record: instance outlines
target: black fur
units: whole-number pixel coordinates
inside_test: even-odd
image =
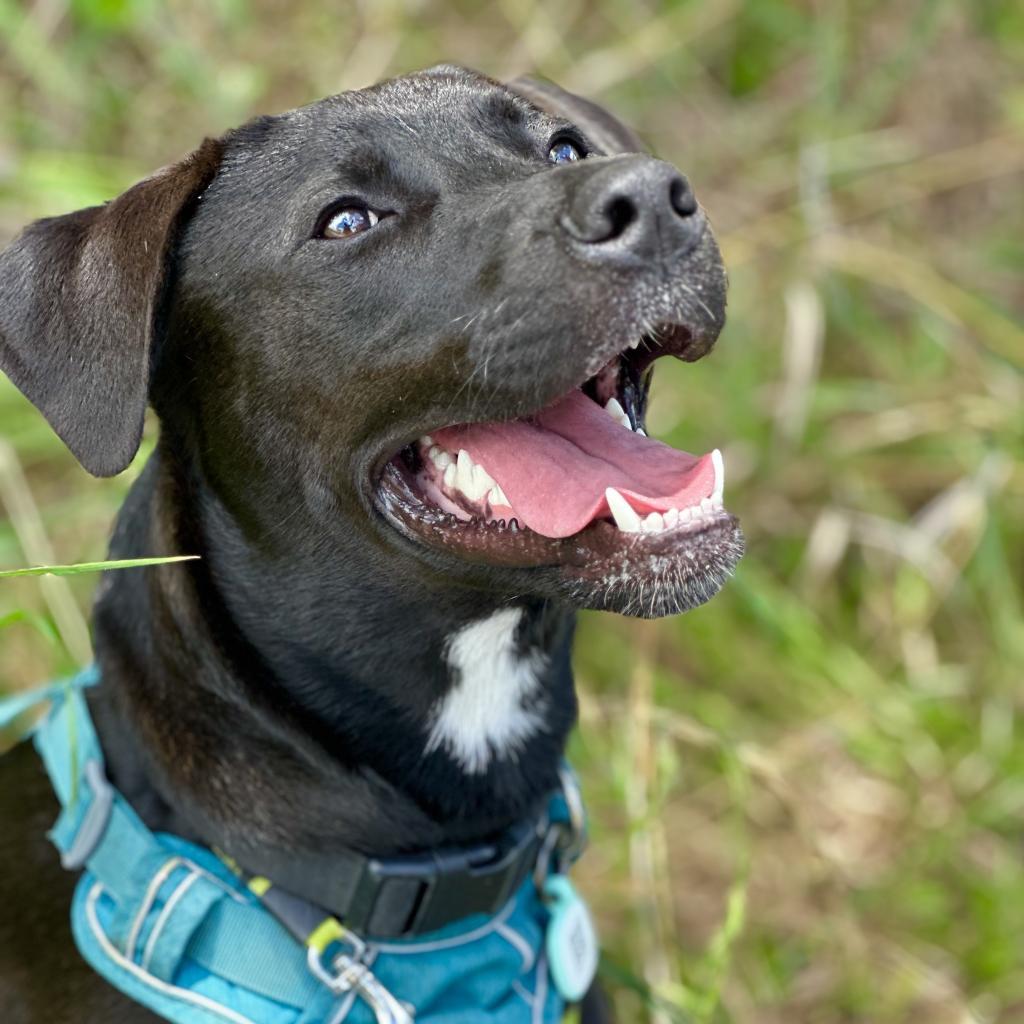
[[[381,854],[482,837],[530,812],[551,788],[576,709],[570,666],[572,610],[537,574],[462,561],[413,545],[375,512],[369,485],[380,460],[430,424],[510,417],[535,409],[579,381],[596,344],[631,325],[647,279],[578,265],[565,255],[555,221],[569,194],[594,171],[586,162],[553,175],[544,155],[553,132],[569,123],[609,153],[638,149],[636,137],[600,108],[541,83],[520,83],[523,95],[470,72],[443,67],[247,124],[101,208],[37,223],[0,258],[0,364],[37,405],[87,469],[100,474],[122,470],[137,449],[147,395],[162,424],[158,446],[121,511],[111,545],[112,558],[195,553],[202,561],[105,576],[93,620],[103,684],[90,699],[113,779],[150,825],[221,846],[241,860],[253,849],[330,853],[343,847]],[[0,788],[0,1017],[5,1024],[151,1021],[87,970],[72,948],[66,920],[71,885],[43,835],[57,812],[35,753],[23,744],[2,762]],[[545,726],[515,759],[494,759],[486,772],[468,776],[443,750],[424,754],[428,709],[453,684],[441,651],[459,627],[510,604],[525,610],[519,643],[547,653]],[[325,209],[352,195],[397,214],[361,237],[336,243],[313,236]],[[716,250],[695,255],[691,273],[708,283],[707,299],[721,307],[723,280]],[[588,1021],[603,1013],[592,1000]]]

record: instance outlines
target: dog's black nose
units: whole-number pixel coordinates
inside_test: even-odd
[[[705,218],[685,177],[670,164],[646,157],[626,157],[609,160],[594,160],[580,165],[562,225],[587,257],[607,262],[627,263],[658,258],[679,258],[694,247],[704,231]]]

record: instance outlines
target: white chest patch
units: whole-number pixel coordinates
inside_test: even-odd
[[[484,773],[492,758],[515,758],[527,739],[544,725],[544,699],[538,695],[539,679],[547,664],[547,657],[539,651],[520,652],[515,642],[515,634],[524,613],[522,609],[504,609],[455,633],[448,642],[446,655],[453,674],[454,686],[435,706],[426,752],[446,748],[469,774]]]

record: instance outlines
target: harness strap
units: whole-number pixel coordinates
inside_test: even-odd
[[[71,684],[65,680],[61,680],[45,686],[7,696],[0,700],[0,729],[5,729],[13,724],[21,715],[45,701],[53,699],[65,693]],[[77,685],[89,685],[86,681]]]
[[[96,682],[99,674],[92,668],[72,680],[0,704],[0,726],[48,698],[54,706],[36,729],[34,739],[62,808],[50,835],[67,869],[85,868],[72,908],[72,925],[79,948],[94,968],[125,991],[178,1024],[277,1024],[314,1024],[364,1018],[367,1008],[379,1024],[411,1024],[416,1013],[388,989],[441,992],[435,979],[447,976],[447,948],[466,950],[484,934],[502,934],[496,925],[432,942],[366,943],[328,910],[260,877],[248,876],[223,856],[178,837],[152,833],[104,775],[102,752],[82,689]],[[515,829],[498,845],[498,859],[486,861],[481,876],[471,849],[468,865],[460,862],[450,879],[473,877],[477,893],[507,892],[505,915],[516,913],[522,929],[542,929],[530,943],[543,943],[545,912],[532,882],[524,879],[516,893],[507,893],[508,879],[520,877],[526,864],[562,865],[573,859],[583,826],[572,775],[563,780],[564,795],[551,798],[544,828]],[[548,989],[548,963],[555,981],[559,976],[557,957],[549,942],[547,960],[540,958],[529,1016],[536,1021],[563,1005]],[[478,971],[500,951],[490,947],[467,958],[466,984],[480,985]],[[411,975],[395,974],[403,952],[428,958]],[[410,864],[383,862],[383,881],[397,881]],[[444,875],[446,854],[434,854],[433,867]],[[513,1005],[525,990],[506,990]],[[562,912],[551,909],[553,927]],[[373,892],[380,897],[388,887],[376,886]],[[548,936],[572,930],[554,927]],[[516,957],[526,940],[518,936]]]
[[[98,675],[92,669],[73,680],[31,694],[18,704],[17,715],[45,698],[57,699],[48,719],[36,730],[34,739],[61,805],[61,813],[49,834],[67,869],[87,868],[117,905],[111,937],[127,958],[162,980],[170,980],[185,957],[247,990],[300,1007],[308,1005],[321,988],[295,952],[293,939],[254,897],[201,864],[168,853],[124,799],[111,788],[104,775],[102,754],[82,690],[96,681]],[[157,910],[156,918],[148,926],[145,920]]]
[[[222,903],[211,910],[194,934],[187,948],[188,957],[208,970],[234,983],[271,999],[279,999],[287,995],[287,1001],[297,1006],[307,1005],[320,991],[320,983],[308,970],[303,958],[294,956],[294,942],[275,919],[258,908],[244,918]]]

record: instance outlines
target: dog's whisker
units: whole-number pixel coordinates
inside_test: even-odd
[[[408,132],[415,137],[419,137],[419,133],[400,116],[397,113],[393,115],[396,121]]]
[[[714,313],[704,300],[698,294],[692,287],[685,282],[679,280],[678,286],[692,298],[708,316],[709,320],[714,322],[716,318]]]

